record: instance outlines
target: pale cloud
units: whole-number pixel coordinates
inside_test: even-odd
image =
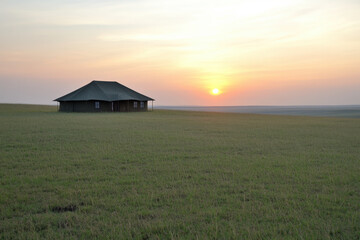
[[[198,90],[206,92],[211,87],[220,86],[229,90],[260,83],[266,86],[276,83],[289,81],[300,82],[310,82],[314,79],[322,79],[347,77],[353,81],[360,75],[358,68],[360,64],[360,34],[359,1],[342,1],[288,1],[282,0],[268,1],[260,0],[250,1],[228,0],[221,1],[209,0],[194,1],[190,0],[177,1],[155,0],[120,1],[101,1],[89,0],[65,1],[16,0],[2,2],[0,10],[0,76],[40,76],[45,73],[67,78],[74,76],[81,78],[102,75],[113,79],[125,77],[139,82],[156,81],[162,84],[168,75],[179,86],[192,86]]]

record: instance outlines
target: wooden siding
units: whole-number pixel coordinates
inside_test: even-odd
[[[100,101],[96,101],[93,100],[89,101],[72,101],[60,102],[60,106],[59,111],[64,112],[135,112],[146,111],[148,110],[148,106],[147,101],[143,101],[144,105],[142,109],[141,106],[141,101],[128,100],[124,101],[116,101],[112,102]],[[95,108],[95,102],[99,102],[99,108]],[[137,107],[135,107],[135,102],[137,103]]]

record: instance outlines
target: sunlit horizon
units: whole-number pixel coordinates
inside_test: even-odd
[[[98,2],[90,0],[66,1],[15,0],[2,2],[0,12],[0,102],[55,104],[51,101],[94,80],[115,81],[155,99],[157,105],[235,106],[241,105],[360,105],[360,2],[355,0],[333,1],[238,1],[233,0],[217,1],[167,1],[161,0],[117,1],[109,0]]]

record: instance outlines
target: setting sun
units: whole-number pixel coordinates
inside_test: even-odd
[[[212,90],[212,94],[216,95],[220,94],[220,93],[219,89],[215,88]]]

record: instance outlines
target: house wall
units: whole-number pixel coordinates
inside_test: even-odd
[[[147,101],[142,101],[144,102],[144,106],[145,107],[141,108],[141,101],[127,100],[124,101],[114,101],[113,104],[113,111],[118,112],[134,112],[147,111],[148,109],[147,105],[148,107]],[[135,107],[134,102],[137,102],[137,107]]]
[[[60,102],[60,106],[59,111],[66,112],[111,112],[111,102],[99,101],[99,109],[96,109],[95,106],[95,101],[74,101],[70,102]]]
[[[64,112],[113,112],[111,111],[118,112],[134,112],[147,111],[148,107],[147,101],[144,101],[144,106],[142,109],[140,101],[135,101],[131,100],[127,101],[116,101],[112,102],[100,101],[95,101],[91,100],[93,101],[80,101],[64,102],[60,102],[60,106],[59,111]],[[99,102],[99,108],[95,108],[95,102]],[[137,107],[134,106],[134,102],[137,102]]]

